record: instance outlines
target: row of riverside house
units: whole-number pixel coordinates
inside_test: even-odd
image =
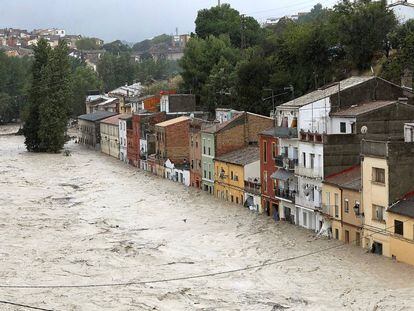
[[[414,265],[414,139],[414,93],[378,77],[351,77],[340,82],[329,85],[278,106],[271,117],[230,109],[216,109],[214,120],[209,120],[206,113],[198,111],[195,96],[168,92],[162,93],[158,96],[135,100],[141,102],[131,114],[124,111],[96,111],[79,117],[80,143],[87,144],[140,169],[173,181],[202,190],[218,199],[241,205],[270,217],[276,221],[286,221],[313,231],[318,235],[323,235],[366,248],[372,252]],[[151,98],[150,110],[144,103]]]

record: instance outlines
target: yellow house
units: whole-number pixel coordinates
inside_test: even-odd
[[[362,182],[363,190],[362,203],[364,207],[364,238],[363,247],[370,249],[374,253],[390,257],[389,236],[386,229],[386,216],[387,218],[386,209],[390,205],[389,194],[389,176],[387,159],[372,155],[366,154],[362,160]]]
[[[387,228],[389,228],[390,240],[389,238],[390,252],[391,256],[397,260],[414,266],[414,193],[411,193],[410,195],[391,206],[387,212]]]
[[[124,115],[116,115],[103,120],[100,123],[101,148],[101,152],[116,158],[119,158],[120,151],[119,132],[119,118]]]
[[[228,153],[214,159],[215,177],[215,194],[217,198],[230,202],[242,205],[244,204],[245,192],[245,181],[249,178],[256,178],[260,177],[260,161],[259,148],[254,146],[250,146],[245,148]]]
[[[358,165],[332,175],[326,177],[323,183],[322,191],[323,195],[322,200],[323,205],[321,211],[327,221],[331,221],[332,234],[334,238],[345,242],[360,246],[363,232],[363,208],[361,202],[361,167]]]

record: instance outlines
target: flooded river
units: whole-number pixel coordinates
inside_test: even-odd
[[[223,203],[205,194],[141,172],[114,159],[71,143],[67,145],[73,155],[68,157],[61,154],[31,154],[26,152],[21,136],[5,135],[8,130],[2,127],[0,138],[0,300],[14,302],[52,310],[309,310],[412,310],[414,306],[414,268],[388,259],[370,254],[359,248],[350,246],[341,247],[339,242],[315,238],[312,232],[284,223],[276,223],[266,216],[257,215],[242,207]],[[264,264],[325,249],[335,245],[339,247],[294,260],[232,273],[204,276],[208,274]],[[47,288],[51,285],[109,285],[104,287]],[[40,285],[46,288],[4,288],[3,285]],[[0,304],[0,310],[27,310],[16,306]],[[157,281],[178,278],[174,281],[141,283],[143,281]],[[205,275],[201,278],[181,279],[193,275]],[[124,285],[130,282],[139,284]]]

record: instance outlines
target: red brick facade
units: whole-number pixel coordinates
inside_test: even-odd
[[[279,154],[278,145],[278,140],[276,137],[262,134],[259,135],[260,157],[260,165],[261,185],[262,207],[265,212],[268,216],[275,217],[275,212],[278,213],[278,206],[279,202],[275,197],[275,190],[276,186],[271,176],[277,169],[275,160],[275,156]]]
[[[127,129],[127,142],[128,146],[127,149],[128,159],[130,164],[135,166],[139,166],[140,154],[140,148],[141,130],[144,122],[148,126],[153,126],[158,123],[165,121],[167,115],[163,112],[158,113],[152,113],[134,114],[132,117],[132,124]]]
[[[189,124],[191,119],[187,117],[181,117],[160,123],[155,126],[156,138],[156,152],[158,159],[165,161],[168,159],[175,164],[189,164],[189,158],[190,149],[189,138]]]

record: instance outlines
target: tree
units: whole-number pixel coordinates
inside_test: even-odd
[[[222,5],[199,11],[195,22],[196,26],[196,30],[195,31],[198,37],[202,39],[206,39],[211,36],[218,37],[223,34],[228,35],[233,46],[240,47],[249,47],[258,43],[262,38],[262,32],[259,23],[254,18],[250,17],[241,16],[238,11],[232,8],[227,3]]]
[[[40,121],[40,105],[47,100],[47,91],[45,85],[44,73],[49,60],[49,55],[51,51],[50,47],[46,40],[41,39],[34,48],[34,62],[32,68],[32,84],[30,89],[28,115],[24,125],[23,131],[25,138],[25,144],[28,151],[36,152],[40,151],[40,139],[39,135]]]
[[[76,41],[76,46],[78,50],[97,50],[101,48],[101,46],[97,44],[97,40],[93,38],[89,38],[85,37],[86,38],[82,38]]]
[[[72,94],[71,106],[70,112],[72,116],[77,116],[86,113],[85,108],[85,98],[88,92],[94,90],[103,90],[103,83],[102,81],[93,70],[85,66],[81,66],[76,68],[76,69],[71,80],[72,82],[72,88],[71,86]]]
[[[117,54],[125,52],[129,52],[131,49],[129,46],[123,43],[119,40],[117,40],[103,45],[103,49],[107,51],[108,53]]]
[[[337,40],[339,45],[343,46],[350,61],[359,69],[369,68],[376,52],[385,50],[387,46],[388,34],[394,29],[397,24],[396,18],[392,10],[388,8],[385,0],[378,1],[364,0],[358,0],[354,2],[345,0],[335,6],[333,12],[331,21],[334,27]]]
[[[41,78],[45,87],[45,97],[39,106],[39,129],[38,133],[39,141],[39,151],[46,152],[58,152],[64,147],[66,129],[70,111],[71,91],[71,79],[70,64],[67,43],[64,41],[60,41],[57,47],[49,53],[49,60],[43,70]]]

